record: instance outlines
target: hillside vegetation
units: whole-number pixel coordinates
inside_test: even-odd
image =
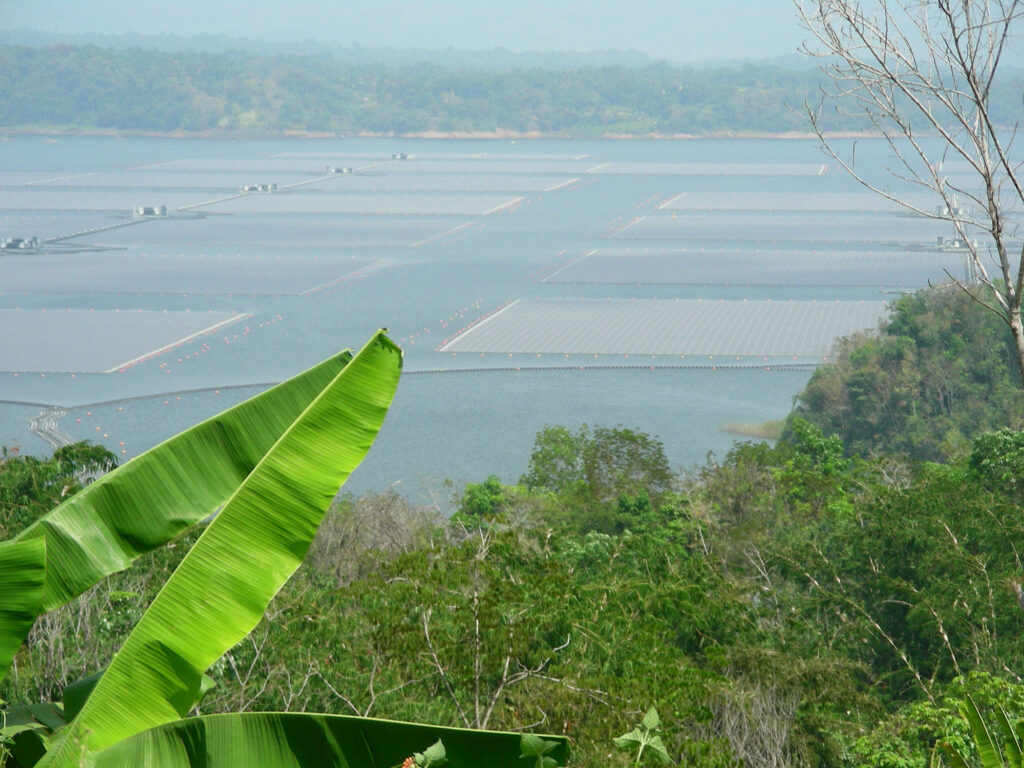
[[[1024,396],[1017,377],[1012,339],[1005,321],[961,289],[949,285],[905,296],[894,302],[890,319],[876,332],[852,336],[839,342],[834,364],[817,369],[799,399],[794,414],[815,424],[826,434],[837,434],[850,454],[898,453],[921,460],[939,460],[965,453],[978,433],[1001,428],[1024,429]]]
[[[0,130],[128,131],[167,134],[192,133],[239,135],[299,133],[398,135],[408,134],[497,133],[583,137],[614,135],[694,135],[808,132],[804,103],[817,105],[824,80],[817,70],[746,64],[741,66],[685,67],[661,63],[629,64],[629,55],[595,54],[579,57],[575,66],[568,55],[528,56],[495,51],[492,62],[481,63],[482,53],[461,58],[454,53],[431,61],[416,60],[417,52],[372,52],[361,59],[353,51],[341,57],[324,51],[307,54],[248,51],[225,52],[60,45],[41,47],[0,44]],[[1013,126],[1024,77],[1015,71],[994,85],[990,113],[997,124]],[[870,124],[841,109],[821,114],[820,127],[834,131],[872,130]]]
[[[644,66],[521,67],[510,69],[409,62],[398,65],[344,62],[324,53],[307,56],[245,52],[170,52],[63,45],[38,47],[0,46],[0,104],[0,128],[54,130],[105,130],[174,133],[185,132],[262,133],[401,134],[439,132],[531,132],[578,137],[611,134],[706,134],[718,131],[743,132],[806,131],[801,104],[816,97],[821,77],[816,73],[763,66],[687,68],[659,64]],[[836,129],[865,127],[837,119],[828,125]]]

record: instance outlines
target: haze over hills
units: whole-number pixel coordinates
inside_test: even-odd
[[[34,0],[30,3],[0,0],[0,29],[43,31],[64,34],[170,36],[244,39],[270,45],[315,42],[306,52],[321,47],[434,51],[506,49],[513,52],[558,51],[581,53],[608,51],[638,51],[653,59],[684,63],[763,58],[795,52],[803,38],[790,2],[768,3],[745,0],[719,0],[713,4],[668,0],[640,0],[627,4],[605,0],[506,0],[500,3],[459,0],[440,2],[400,0],[350,0],[344,3],[329,3],[318,0],[250,0],[182,1],[166,5],[150,5],[126,14],[123,4],[97,0],[85,4],[71,0]]]
[[[310,39],[298,41],[272,41],[224,35],[202,34],[189,35],[124,33],[118,34],[88,33],[58,33],[29,29],[0,30],[0,45],[42,47],[61,45],[86,46],[113,49],[144,49],[172,53],[202,52],[207,53],[244,52],[263,55],[325,56],[339,63],[401,66],[425,62],[443,66],[493,69],[554,68],[571,68],[593,66],[615,66],[638,67],[649,66],[661,60],[636,50],[556,51],[515,51],[502,47],[482,49],[373,47],[355,44],[341,45]]]

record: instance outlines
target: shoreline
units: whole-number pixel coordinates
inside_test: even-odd
[[[811,131],[764,132],[760,131],[718,131],[702,134],[676,133],[671,134],[657,133],[640,134],[608,132],[603,134],[579,136],[556,132],[496,130],[488,131],[417,131],[405,133],[377,132],[339,133],[294,130],[259,132],[233,131],[174,131],[168,132],[109,129],[45,128],[0,128],[0,142],[16,136],[66,137],[150,138],[222,140],[297,139],[305,140],[363,138],[413,139],[428,140],[545,140],[592,141],[597,140],[620,141],[640,140],[657,141],[746,140],[756,139],[787,140],[818,140],[819,136]],[[828,131],[821,136],[826,139],[877,139],[879,135],[865,131]]]

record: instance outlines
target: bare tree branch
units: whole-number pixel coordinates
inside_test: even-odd
[[[1020,380],[1024,387],[1024,324],[1020,318],[1024,288],[1024,244],[1012,242],[1011,209],[1024,204],[1024,185],[1019,174],[1020,166],[1009,158],[1017,128],[997,125],[989,105],[998,68],[1015,23],[1024,15],[1023,0],[795,0],[798,16],[811,37],[802,50],[821,61],[821,68],[831,81],[817,108],[805,104],[809,122],[825,151],[847,174],[871,191],[917,215],[950,222],[972,270],[970,280],[981,285],[992,299],[992,307],[1009,326],[1014,342]],[[856,168],[855,157],[844,159],[823,128],[823,108],[827,101],[843,114],[866,118],[873,134],[883,139],[901,170],[888,169],[890,176],[933,193],[938,204],[931,210]],[[942,170],[950,155],[967,165],[975,188],[949,181]],[[930,136],[940,138],[942,147],[937,153],[922,141]],[[985,259],[991,254],[997,270],[990,276]]]

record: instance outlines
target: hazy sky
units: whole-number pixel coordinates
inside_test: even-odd
[[[794,52],[802,38],[790,0],[446,0],[187,0],[116,2],[111,0],[0,0],[0,29],[28,28],[51,32],[168,33],[183,35],[202,33],[286,41],[313,39],[334,43],[372,47],[488,49],[501,46],[515,51],[556,50],[632,49],[678,61],[761,58]]]

